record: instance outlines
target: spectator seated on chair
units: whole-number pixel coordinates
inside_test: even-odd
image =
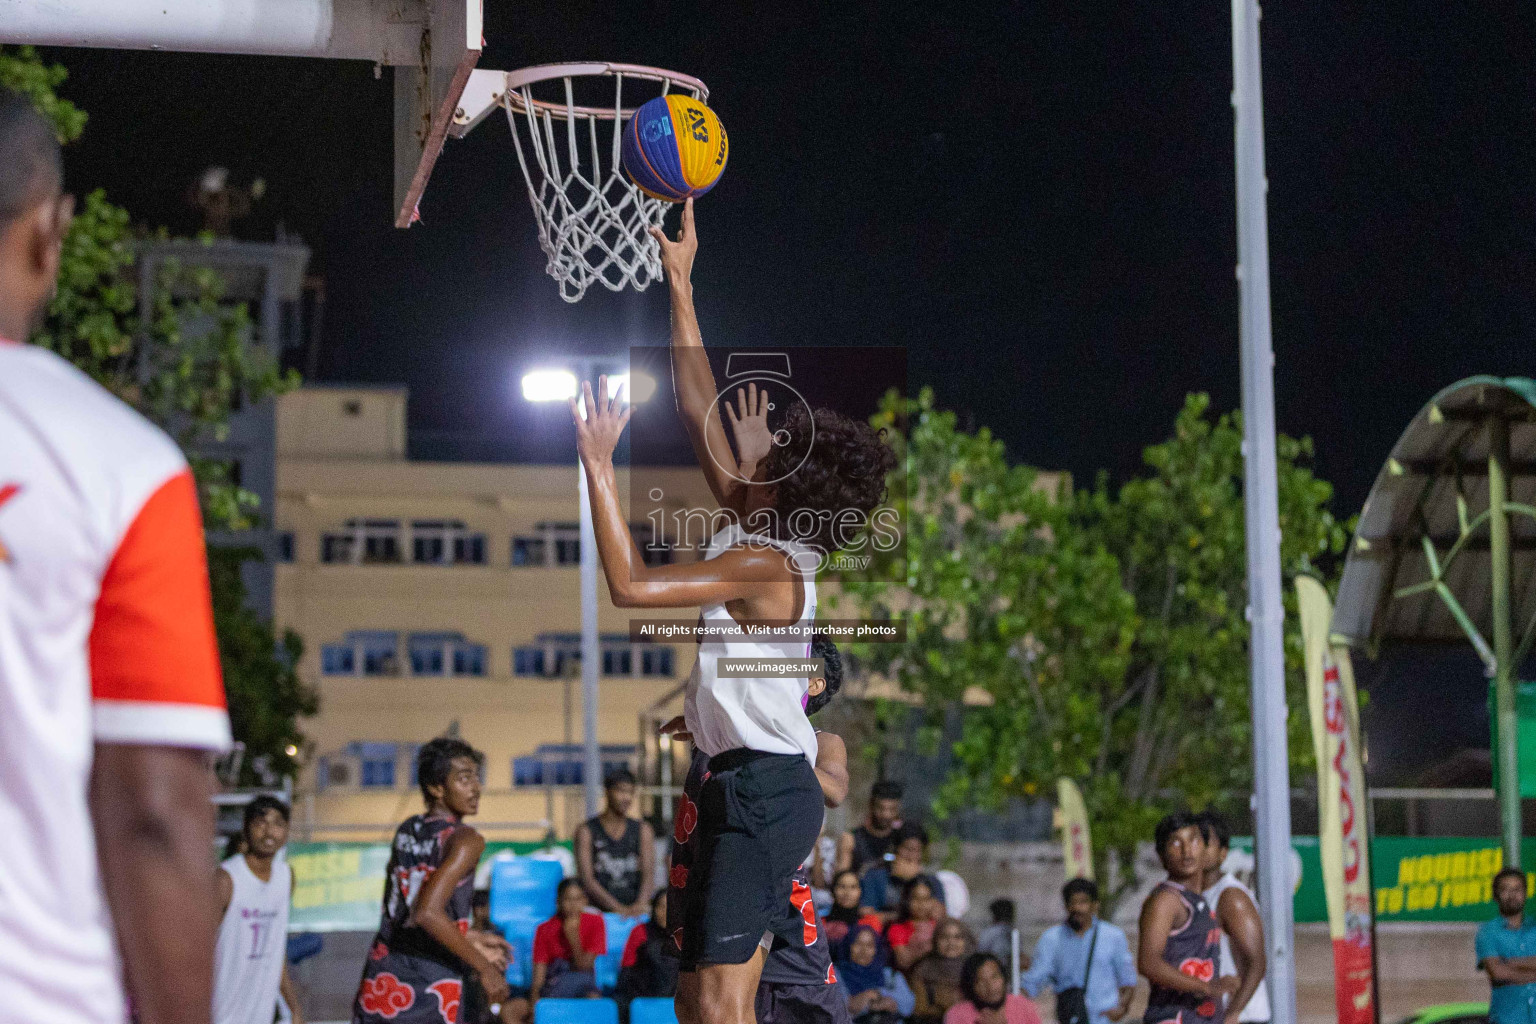
[[[586,894],[578,879],[564,879],[557,890],[557,907],[554,916],[538,926],[533,942],[533,969],[531,989],[534,999],[555,998],[567,999],[597,997],[599,993],[594,968],[595,960],[606,952],[606,936],[602,915],[585,912]]]
[[[1026,996],[1009,993],[1006,974],[1000,961],[989,953],[974,953],[964,964],[961,981],[961,998],[944,1015],[944,1024],[1041,1024],[1041,1017],[1033,1002]]]
[[[945,908],[934,892],[929,876],[918,876],[908,882],[903,892],[896,919],[886,927],[884,934],[892,953],[894,966],[905,974],[909,974],[917,962],[931,951],[937,924],[945,918]],[[958,982],[958,963],[955,969],[955,977]]]
[[[964,967],[974,949],[974,942],[968,929],[961,922],[947,917],[936,926],[931,950],[917,961],[908,975],[918,1005],[912,1019],[923,1024],[935,1024],[943,1019],[950,1007],[962,998],[962,983]]]
[[[617,990],[621,1001],[647,997],[671,997],[676,993],[680,960],[665,948],[672,941],[667,932],[667,891],[662,889],[652,898],[650,919],[634,927],[625,946],[621,962]]]
[[[882,919],[888,922],[895,919],[905,887],[913,880],[920,877],[927,882],[931,894],[942,903],[945,898],[944,886],[927,870],[926,863],[929,839],[926,829],[915,823],[905,823],[892,835],[894,855],[890,862],[873,867],[864,874],[862,881],[862,904],[868,910],[882,915]]]
[[[846,941],[851,929],[859,923],[867,923],[879,931],[883,924],[878,916],[866,913],[860,907],[862,892],[859,876],[850,869],[839,872],[835,877],[832,886],[832,907],[823,917],[822,928],[836,955],[837,948]]]
[[[863,923],[854,925],[841,946],[842,956],[834,962],[837,979],[847,995],[849,1014],[856,1024],[895,1024],[906,1019],[913,1011],[915,1003],[913,993],[902,976],[890,966],[883,941],[873,927]]]

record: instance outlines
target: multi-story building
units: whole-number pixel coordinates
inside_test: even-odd
[[[390,388],[307,387],[279,398],[276,417],[277,456],[275,626],[296,630],[306,643],[300,674],[320,690],[320,713],[303,724],[312,744],[297,789],[296,826],[316,838],[378,838],[419,807],[412,757],[419,743],[454,730],[488,756],[479,823],[495,838],[536,838],[548,826],[568,837],[581,811],[580,752],[562,745],[580,742],[579,547],[577,466],[413,462],[406,457],[406,392]],[[641,711],[676,692],[693,660],[692,644],[630,643],[628,613],[612,606],[599,582],[602,660],[599,736],[608,762],[634,760]],[[645,472],[681,504],[703,500],[708,492],[697,470],[651,468]],[[647,558],[696,557],[654,548]]]
[[[162,288],[169,288],[173,296],[184,299],[194,294],[184,275],[164,273],[169,268],[214,270],[219,276],[223,302],[246,304],[250,318],[249,342],[260,357],[282,365],[287,354],[314,339],[319,323],[304,316],[305,292],[319,283],[305,278],[311,251],[295,238],[280,234],[275,242],[253,242],[222,238],[210,241],[186,239],[148,239],[135,244],[142,314],[148,315]],[[269,400],[240,406],[232,412],[223,439],[205,438],[198,446],[202,455],[229,462],[235,482],[258,497],[264,518],[273,505],[275,488],[274,403]],[[256,548],[265,556],[245,562],[241,571],[250,606],[265,618],[272,613],[273,579],[270,560],[275,554],[271,524],[264,519],[254,529],[234,535],[221,534],[210,538],[214,543]],[[201,325],[193,318],[183,329],[197,331]]]

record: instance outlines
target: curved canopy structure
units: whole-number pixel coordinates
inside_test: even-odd
[[[1519,863],[1520,779],[1514,673],[1536,641],[1536,380],[1479,376],[1463,380],[1436,394],[1408,426],[1377,478],[1361,516],[1340,585],[1331,631],[1336,638],[1374,654],[1383,640],[1470,640],[1495,684],[1497,772],[1506,863]]]
[[[1479,376],[1463,380],[1436,394],[1406,428],[1376,479],[1361,515],[1338,593],[1332,631],[1351,644],[1373,650],[1384,640],[1455,640],[1469,637],[1454,608],[1458,605],[1475,630],[1473,642],[1491,669],[1493,635],[1491,547],[1489,505],[1490,443],[1501,422],[1507,438],[1505,507],[1509,510],[1511,610],[1516,624],[1528,623],[1536,613],[1536,380]],[[1456,602],[1448,603],[1434,582],[1438,579]]]

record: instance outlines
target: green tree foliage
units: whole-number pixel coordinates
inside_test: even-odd
[[[1052,793],[1058,776],[1073,777],[1084,790],[1101,860],[1108,854],[1119,862],[1121,883],[1130,885],[1132,854],[1158,816],[1177,803],[1198,806],[1251,786],[1241,428],[1235,414],[1212,418],[1204,395],[1191,395],[1176,419],[1173,438],[1145,450],[1147,473],[1115,489],[1102,477],[1091,490],[1056,492],[1038,472],[1008,463],[1002,445],[985,429],[968,434],[924,392],[916,401],[889,398],[876,424],[888,427],[904,458],[892,487],[906,522],[906,546],[888,554],[876,577],[905,583],[849,583],[848,592],[867,614],[902,613],[909,623],[905,644],[866,645],[858,652],[871,668],[890,677],[937,715],[971,691],[982,699],[967,710],[953,753],[954,771],[938,797],[939,812]],[[1281,437],[1279,455],[1283,563],[1286,574],[1327,568],[1347,538],[1327,508],[1332,488],[1306,468],[1312,444]],[[1304,707],[1294,615],[1287,622],[1288,675],[1296,707]],[[1291,751],[1298,769],[1309,764],[1304,715],[1293,715]]]
[[[169,239],[164,229],[135,232],[129,213],[97,190],[84,197],[64,244],[57,292],[42,328],[32,341],[61,355],[174,436],[185,450],[198,481],[206,527],[211,531],[237,531],[255,525],[258,498],[232,482],[228,464],[202,455],[198,445],[226,437],[231,413],[242,404],[254,404],[296,385],[297,375],[285,374],[250,342],[251,326],[245,304],[224,301],[221,278],[209,268],[163,264],[148,307],[141,308],[135,241]],[[301,646],[291,632],[279,643],[270,625],[244,608],[237,564],[252,552],[209,550],[217,623],[235,737],[247,744],[246,764],[263,755],[280,775],[296,766],[283,748],[301,742],[294,716],[314,713],[315,701],[292,672]],[[67,144],[84,131],[88,116],[56,92],[68,75],[65,67],[44,62],[31,47],[0,51],[0,86],[26,94]],[[286,726],[273,721],[273,715],[288,715]]]
[[[276,776],[291,774],[297,769],[296,759],[287,754],[287,747],[302,748],[305,741],[297,719],[317,713],[318,696],[296,673],[303,646],[297,635],[287,630],[279,645],[275,640],[271,624],[249,608],[239,566],[248,559],[261,557],[258,550],[217,546],[210,549],[210,574],[214,614],[233,735],[246,745],[246,758],[240,770],[245,782],[257,782],[263,766]]]

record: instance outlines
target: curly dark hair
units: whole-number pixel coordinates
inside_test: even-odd
[[[835,643],[824,633],[813,634],[810,655],[824,660],[825,686],[821,693],[809,698],[805,709],[807,716],[813,715],[830,703],[840,690],[843,682],[844,669],[841,654]]]
[[[794,539],[824,554],[846,547],[866,524],[870,513],[884,500],[887,492],[887,476],[896,464],[896,455],[884,441],[884,431],[827,408],[809,411],[802,403],[791,407],[782,428],[789,435],[788,443],[774,447],[764,461],[765,479],[776,483],[774,535],[782,539]]]

